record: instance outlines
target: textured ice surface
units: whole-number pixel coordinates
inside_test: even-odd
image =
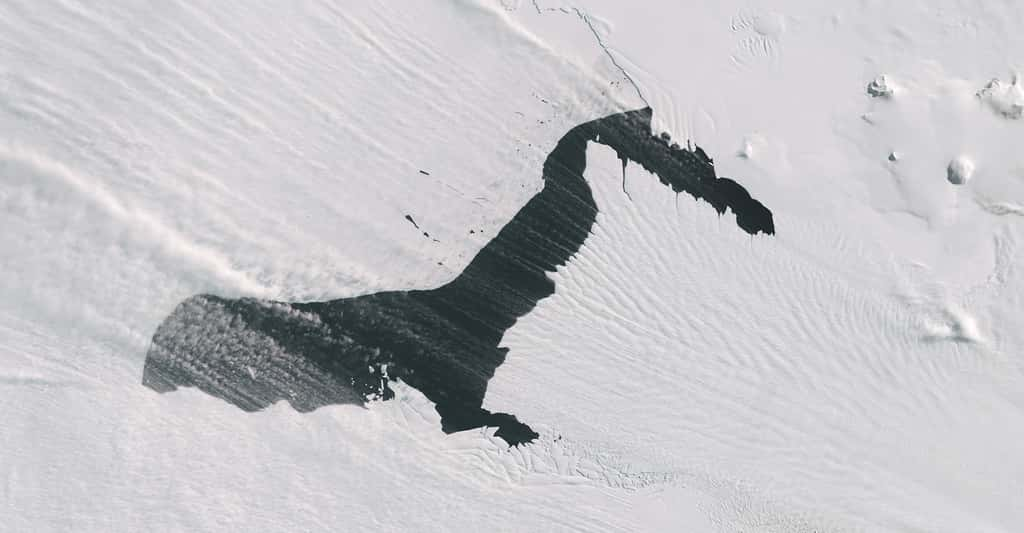
[[[0,3],[0,494],[5,529],[20,531],[414,530],[637,531],[844,531],[1015,532],[1024,529],[1024,404],[1021,252],[1024,197],[1021,120],[1013,118],[1024,4],[986,1],[814,2],[803,0],[632,3],[597,0],[466,0],[454,2],[172,2],[9,0]],[[712,155],[718,175],[731,176],[772,210],[779,232],[771,239],[744,234],[733,219],[683,195],[677,199],[637,164],[626,167],[605,145],[588,147],[586,176],[600,213],[580,253],[550,276],[557,290],[503,335],[506,358],[489,382],[482,408],[516,415],[540,435],[533,444],[512,448],[486,428],[445,435],[434,402],[397,380],[392,399],[299,412],[283,402],[251,414],[192,388],[159,395],[138,383],[153,333],[178,304],[197,293],[280,301],[319,301],[436,286],[452,280],[542,186],[543,161],[566,131],[588,120],[651,105],[654,128]],[[966,153],[976,165],[972,180],[958,187],[943,179],[950,161]],[[871,98],[865,88],[882,73],[899,89],[892,98]]]

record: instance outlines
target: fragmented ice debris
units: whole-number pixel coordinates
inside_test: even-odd
[[[971,159],[965,156],[961,155],[952,160],[947,167],[947,178],[949,182],[955,185],[962,185],[967,183],[971,178],[975,169],[975,165]]]
[[[867,93],[873,97],[891,98],[896,91],[885,75],[881,75],[867,85]]]
[[[1005,83],[995,78],[988,82],[986,86],[975,94],[995,112],[1008,119],[1020,119],[1024,114],[1024,88],[1021,84],[1019,75],[1014,74],[1011,83]]]

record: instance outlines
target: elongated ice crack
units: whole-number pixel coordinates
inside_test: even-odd
[[[646,106],[650,107],[650,104],[643,94],[636,82],[625,69],[616,59],[590,20],[589,16],[577,7],[569,8],[585,23],[590,31],[593,35],[598,45],[609,58],[615,67],[632,86],[640,99]],[[546,11],[558,11],[567,12],[561,9],[549,8],[541,8],[536,0],[531,0],[538,14],[542,14]]]

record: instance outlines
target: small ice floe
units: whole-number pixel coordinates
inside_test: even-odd
[[[964,185],[971,179],[975,169],[975,164],[970,158],[964,155],[960,155],[952,160],[947,167],[947,179],[951,184],[958,185]]]
[[[871,96],[877,98],[892,98],[895,93],[895,88],[889,79],[884,75],[880,75],[867,85],[867,93]]]
[[[984,339],[981,333],[976,318],[964,310],[956,307],[948,307],[942,310],[938,319],[926,320],[924,324],[925,334],[925,339],[933,342],[942,341],[950,341],[958,343],[983,343]]]
[[[1010,83],[1005,83],[995,77],[983,88],[977,92],[976,96],[992,110],[1003,117],[1009,119],[1016,120],[1024,116],[1024,87],[1022,87],[1019,75],[1015,74]]]

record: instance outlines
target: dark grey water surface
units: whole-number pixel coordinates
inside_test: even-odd
[[[731,209],[740,228],[751,234],[775,234],[772,213],[734,180],[716,177],[712,161],[699,147],[691,151],[669,143],[667,136],[654,136],[651,131],[652,109],[645,108],[613,115],[576,126],[567,133],[547,157],[543,167],[544,186],[476,256],[458,277],[435,289],[385,292],[321,302],[287,303],[246,298],[230,299],[208,294],[196,295],[182,302],[157,328],[144,365],[143,384],[159,392],[169,392],[180,386],[192,386],[251,412],[285,399],[303,413],[330,404],[362,404],[374,398],[392,399],[391,381],[399,378],[434,402],[446,433],[481,427],[497,427],[497,435],[512,445],[532,441],[538,434],[511,414],[490,412],[481,407],[488,383],[508,353],[499,344],[506,330],[556,289],[548,274],[568,262],[590,234],[598,209],[584,175],[588,141],[611,146],[624,165],[635,161],[678,194],[684,192],[711,205],[719,214]]]

